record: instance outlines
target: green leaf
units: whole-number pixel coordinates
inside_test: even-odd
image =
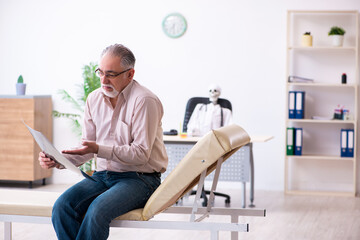
[[[68,113],[62,113],[55,110],[54,109],[52,113],[54,117],[63,117],[74,120],[75,119],[80,118],[82,117],[78,114]]]
[[[333,26],[330,30],[328,34],[329,35],[344,35],[346,33],[344,29],[340,27],[337,26]]]
[[[83,165],[79,166],[79,167],[82,171],[87,172],[94,170],[95,169],[92,169],[93,162],[96,160],[94,158],[90,160],[89,161],[84,163]]]
[[[81,112],[84,112],[83,108],[69,93],[65,90],[62,89],[57,92],[61,95],[62,95],[62,99],[67,102],[72,104],[74,108]]]
[[[83,87],[84,93],[83,98],[85,103],[86,101],[86,100],[89,94],[93,91],[97,89],[101,86],[100,79],[96,74],[95,71],[97,69],[98,65],[95,63],[91,62],[89,65],[85,65],[83,68],[83,80],[84,78]]]
[[[71,120],[72,124],[72,131],[80,138],[82,134],[82,128],[79,122],[79,119],[82,117],[78,114],[66,113],[62,113],[55,110],[52,113],[53,116],[56,117],[61,117],[66,118],[70,120]]]
[[[77,119],[73,120],[73,126],[72,128],[74,133],[80,138],[82,134],[82,129],[81,125]]]
[[[23,83],[23,76],[21,74],[18,78],[17,83]]]

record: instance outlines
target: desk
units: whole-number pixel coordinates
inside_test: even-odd
[[[245,146],[241,148],[236,152],[224,163],[219,179],[221,181],[238,181],[243,183],[242,207],[245,208],[246,204],[246,182],[250,182],[250,207],[255,207],[254,203],[254,163],[252,147],[252,143],[256,142],[260,143],[270,141],[274,136],[251,136],[251,142]],[[163,175],[164,179],[170,171],[176,166],[187,153],[200,138],[201,137],[188,137],[172,136],[164,135],[163,138],[169,159],[169,163],[167,171]],[[208,178],[212,177],[214,173],[211,173]]]

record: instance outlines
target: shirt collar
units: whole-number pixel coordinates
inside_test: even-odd
[[[135,80],[131,80],[130,82],[123,90],[119,95],[120,95],[122,94],[125,100],[126,99],[127,99],[130,93]]]

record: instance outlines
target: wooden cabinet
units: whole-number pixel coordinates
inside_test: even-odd
[[[286,98],[286,128],[299,128],[303,130],[302,139],[302,155],[290,155],[285,150],[285,192],[292,194],[317,194],[355,196],[356,192],[357,172],[357,155],[358,107],[359,65],[358,58],[359,54],[358,47],[359,38],[358,11],[288,11],[287,19],[288,25],[287,31]],[[304,118],[300,119],[289,118],[289,92],[305,92],[304,107]],[[354,129],[354,157],[341,157],[340,137],[342,129]],[[342,27],[346,32],[343,47],[334,47],[328,34],[329,30],[334,26]],[[333,119],[334,110],[339,106],[350,111],[350,117],[343,120]],[[303,46],[302,37],[305,32],[311,32],[313,39],[312,46]],[[288,76],[298,76],[314,80],[311,82],[289,82]],[[347,83],[342,85],[342,76],[345,72],[347,76]]]
[[[52,142],[52,103],[51,96],[26,96],[0,96],[0,180],[29,181],[31,186],[32,181],[48,178],[52,175],[52,170],[46,170],[41,168],[38,161],[38,155],[41,150],[23,123],[22,120],[31,127],[42,132]]]

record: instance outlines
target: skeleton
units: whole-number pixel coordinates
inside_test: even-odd
[[[216,105],[219,97],[221,93],[221,90],[220,86],[219,86],[215,84],[211,84],[209,87],[209,99],[212,104]]]
[[[212,129],[215,129],[232,123],[232,115],[230,110],[226,108],[222,108],[218,103],[218,100],[221,93],[221,89],[219,85],[215,84],[211,84],[208,88],[209,94],[209,98],[210,104],[197,104],[192,114],[187,126],[188,127],[187,132],[189,136],[203,136]]]

